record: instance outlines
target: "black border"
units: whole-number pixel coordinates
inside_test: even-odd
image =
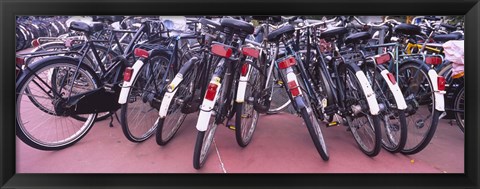
[[[479,67],[480,3],[476,0],[394,0],[372,0],[359,2],[354,0],[327,0],[315,2],[311,0],[264,0],[260,1],[248,0],[229,2],[222,0],[163,0],[159,1],[143,0],[42,0],[0,0],[0,61],[0,91],[0,124],[0,188],[65,188],[69,187],[90,188],[111,187],[134,188],[191,188],[195,187],[210,188],[216,187],[243,188],[327,188],[452,188],[479,188],[479,168],[478,121],[479,93],[478,95]],[[465,51],[467,90],[467,120],[465,152],[465,174],[260,174],[236,174],[232,175],[214,174],[197,175],[193,174],[15,174],[14,95],[14,48],[14,15],[20,15],[281,15],[445,15],[466,15],[466,36]]]

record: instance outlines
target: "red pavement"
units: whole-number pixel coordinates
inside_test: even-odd
[[[31,148],[17,138],[17,173],[464,173],[464,134],[454,125],[450,125],[447,120],[441,120],[436,133],[429,146],[420,153],[408,156],[400,154],[391,154],[383,149],[378,156],[371,158],[363,154],[357,146],[350,132],[346,131],[344,125],[331,128],[322,127],[330,156],[330,160],[326,162],[321,159],[314,146],[302,119],[294,115],[284,113],[282,114],[261,116],[252,142],[245,148],[239,147],[235,140],[234,131],[222,126],[217,129],[211,151],[203,168],[195,171],[192,164],[193,150],[197,132],[195,128],[196,115],[189,115],[174,139],[166,146],[162,147],[157,145],[153,137],[143,143],[137,144],[128,141],[122,133],[120,124],[115,121],[113,128],[108,127],[109,120],[97,122],[88,134],[81,141],[69,148],[56,152],[41,151]]]

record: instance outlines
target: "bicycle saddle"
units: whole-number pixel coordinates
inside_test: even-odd
[[[447,30],[454,31],[457,29],[456,27],[445,23],[441,23],[440,26],[445,27]]]
[[[347,29],[343,27],[336,27],[329,29],[321,33],[320,36],[321,39],[331,40],[332,39],[336,39],[340,38],[347,33],[348,33],[348,29]]]
[[[282,20],[281,16],[252,16],[252,20],[253,19],[261,21],[265,21],[269,19],[270,18],[272,18],[272,21],[275,22],[281,22]]]
[[[254,26],[244,21],[230,18],[223,18],[221,21],[221,26],[225,28],[226,27],[230,28],[234,30],[233,32],[235,33],[239,33],[244,32],[248,34],[253,34],[254,32]]]
[[[293,34],[295,30],[295,28],[291,25],[285,25],[273,31],[268,34],[267,39],[269,42],[273,42],[277,41],[281,38],[283,34]]]
[[[205,26],[215,30],[215,31],[219,31],[223,32],[223,28],[219,22],[208,19],[202,18],[201,17],[200,22],[203,25],[201,26]]]
[[[357,44],[363,41],[370,39],[371,37],[370,33],[366,32],[359,32],[350,35],[345,38],[345,44],[350,44],[352,43]]]
[[[451,40],[458,40],[462,38],[462,34],[460,33],[452,33],[448,34],[444,34],[438,35],[433,36],[433,39],[437,42],[445,42]]]
[[[84,22],[76,21],[72,21],[69,28],[72,30],[84,32],[88,33],[86,34],[91,34],[95,32],[103,30],[104,25],[102,24],[104,23],[94,22],[90,23],[92,24],[88,24]]]
[[[394,29],[394,32],[399,34],[414,35],[420,35],[421,33],[421,27],[416,25],[402,23],[402,24],[397,25]]]

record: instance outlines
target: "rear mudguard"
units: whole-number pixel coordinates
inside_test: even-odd
[[[159,117],[164,119],[167,114],[169,106],[173,97],[177,91],[177,88],[179,84],[183,81],[183,76],[187,73],[192,69],[195,62],[195,61],[199,59],[196,57],[192,57],[188,62],[184,64],[173,80],[169,86],[167,91],[164,96],[159,110]]]
[[[445,111],[444,98],[445,91],[442,91],[438,90],[438,83],[437,79],[438,75],[436,71],[432,69],[431,68],[428,72],[428,75],[433,87],[434,92],[435,104],[435,109],[439,111]]]
[[[125,104],[127,101],[129,93],[131,89],[132,84],[135,80],[135,79],[138,74],[140,69],[144,64],[144,59],[138,59],[133,65],[131,68],[133,69],[132,75],[130,80],[128,81],[124,81],[122,85],[118,100],[118,103],[121,104]]]
[[[407,107],[405,99],[397,81],[394,85],[389,79],[387,73],[388,75],[389,71],[385,69],[380,72],[385,81],[386,81],[389,88],[392,92],[397,105],[397,108],[400,110],[405,110]]]
[[[363,92],[366,97],[370,112],[373,115],[378,115],[380,111],[380,109],[377,101],[376,96],[371,85],[364,72],[355,64],[347,64],[344,66],[350,67],[355,74],[359,81]],[[348,69],[350,68],[345,68]]]

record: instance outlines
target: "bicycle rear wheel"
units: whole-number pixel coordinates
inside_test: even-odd
[[[420,62],[410,61],[404,63],[400,66],[398,75],[400,87],[404,95],[408,107],[406,111],[408,130],[406,146],[404,148],[401,152],[405,154],[414,154],[419,152],[425,148],[430,142],[436,130],[441,112],[435,109],[435,98],[432,83],[427,74],[428,68]]]
[[[458,94],[455,101],[454,108],[455,112],[455,116],[457,123],[458,127],[460,128],[462,132],[465,132],[464,112],[465,108],[465,89],[464,86]]]
[[[394,153],[399,152],[405,146],[407,134],[407,129],[406,118],[404,110],[398,109],[398,103],[394,96],[394,93],[388,85],[386,79],[382,76],[381,72],[385,73],[384,69],[374,65],[368,65],[364,70],[373,88],[379,104],[384,109],[380,111],[379,117],[380,117],[382,141],[382,147],[388,151]],[[398,96],[403,96],[402,94],[398,94]]]
[[[254,132],[256,128],[259,116],[259,112],[254,108],[254,101],[256,94],[261,92],[263,83],[262,78],[257,69],[252,67],[250,70],[250,75],[246,85],[245,91],[244,102],[235,104],[236,109],[235,130],[236,136],[236,140],[239,146],[246,147],[250,142],[252,138]]]
[[[132,84],[132,88],[127,98],[127,103],[123,104],[121,108],[121,123],[123,132],[127,139],[133,142],[142,142],[151,137],[158,125],[158,110],[161,104],[158,99],[162,98],[166,87],[173,79],[174,75],[173,70],[170,68],[167,74],[167,69],[169,58],[163,55],[157,55],[150,58],[140,69],[137,76]],[[163,79],[166,74],[166,80]]]
[[[312,106],[312,103],[309,97],[306,93],[304,95],[295,97],[295,103],[299,104],[303,103],[306,107],[301,108],[300,111],[302,117],[307,127],[309,133],[316,148],[321,157],[324,161],[328,161],[329,157],[324,137],[319,122],[317,118],[318,116]],[[303,84],[303,79],[299,76],[297,76],[297,81],[299,81],[300,87],[302,91],[306,91],[307,91],[304,82]]]
[[[70,146],[76,143],[86,135],[94,123],[97,114],[70,115],[62,109],[60,104],[65,101],[69,96],[93,90],[100,86],[100,81],[92,69],[82,63],[77,71],[78,63],[75,59],[60,57],[54,57],[41,60],[27,69],[18,81],[16,87],[16,134],[26,144],[34,148],[42,150],[59,150]],[[58,81],[63,81],[61,87],[53,87],[51,81],[53,76]],[[81,120],[76,118],[77,115],[86,118]],[[73,74],[78,71],[77,77],[73,78]],[[52,74],[52,70],[57,70],[57,74]]]
[[[164,118],[159,117],[158,126],[156,133],[156,141],[158,145],[166,145],[175,135],[178,130],[182,124],[187,115],[182,109],[192,100],[193,96],[194,85],[196,77],[192,74],[186,74],[185,79],[181,83],[175,90],[169,105],[167,109],[167,114]],[[166,100],[168,92],[163,98],[162,102]]]
[[[294,111],[289,107],[291,107],[290,103],[291,103],[287,93],[285,92],[284,85],[285,85],[281,79],[280,79],[278,71],[274,68],[272,71],[272,75],[270,79],[270,81],[267,81],[267,85],[271,85],[271,98],[270,107],[268,111],[270,113],[277,113],[281,111],[287,111],[291,113]]]
[[[348,65],[344,64],[340,73],[343,73],[343,79],[345,86],[345,102],[346,108],[351,108],[350,112],[346,117],[348,125],[356,141],[363,153],[371,157],[378,155],[381,148],[381,131],[379,117],[378,115],[371,115],[369,111],[369,106],[367,102],[367,98],[363,90],[359,79],[356,74],[364,74],[358,67],[354,68],[355,65]]]

